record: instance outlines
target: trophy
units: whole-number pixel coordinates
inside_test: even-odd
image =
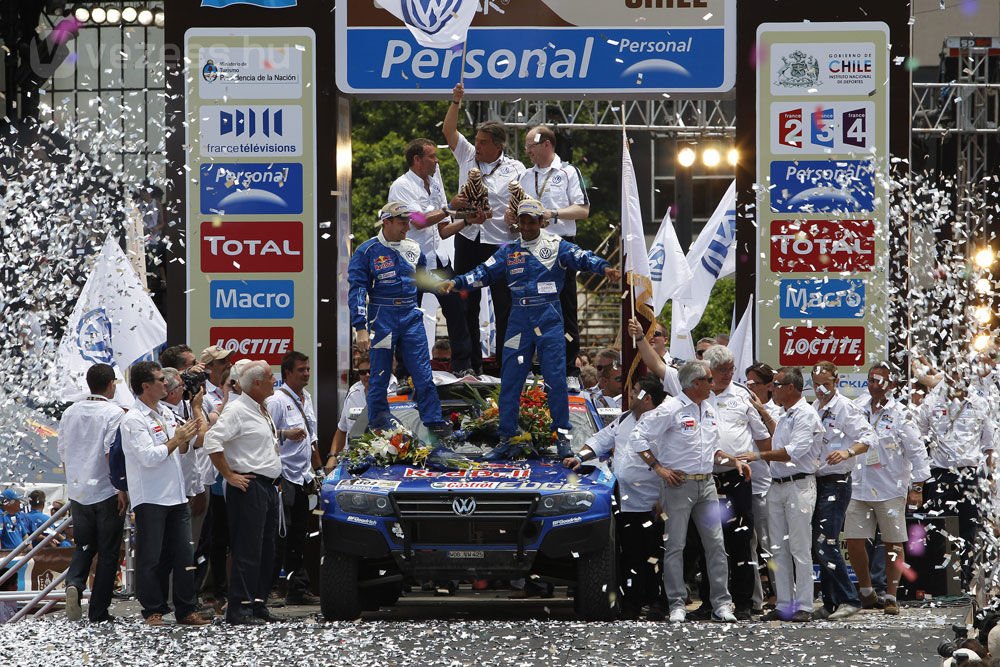
[[[508,206],[508,211],[516,220],[518,213],[518,208],[520,204],[527,196],[523,188],[522,188],[517,180],[512,180],[508,187],[510,195]]]
[[[463,196],[467,202],[467,208],[454,211],[448,211],[451,216],[458,219],[465,219],[473,217],[483,210],[489,215],[492,209],[489,200],[489,193],[486,187],[481,171],[477,168],[471,168],[467,180],[458,193]]]

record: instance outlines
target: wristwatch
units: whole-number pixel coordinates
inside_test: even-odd
[[[558,220],[558,209],[554,209],[550,211],[550,221],[553,222],[557,222]]]

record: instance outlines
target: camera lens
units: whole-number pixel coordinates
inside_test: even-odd
[[[937,652],[939,656],[947,658],[952,657],[955,647],[954,643],[946,640],[940,643],[937,648]]]

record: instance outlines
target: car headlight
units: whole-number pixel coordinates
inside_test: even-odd
[[[594,494],[588,491],[580,491],[548,495],[541,498],[535,510],[535,514],[545,516],[581,513],[589,510],[594,502]]]
[[[388,516],[394,512],[387,496],[376,494],[360,492],[339,492],[336,497],[337,503],[341,510],[348,513],[381,516]]]

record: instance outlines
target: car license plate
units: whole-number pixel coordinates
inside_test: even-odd
[[[483,551],[448,551],[448,558],[455,559],[483,559],[485,555]]]

